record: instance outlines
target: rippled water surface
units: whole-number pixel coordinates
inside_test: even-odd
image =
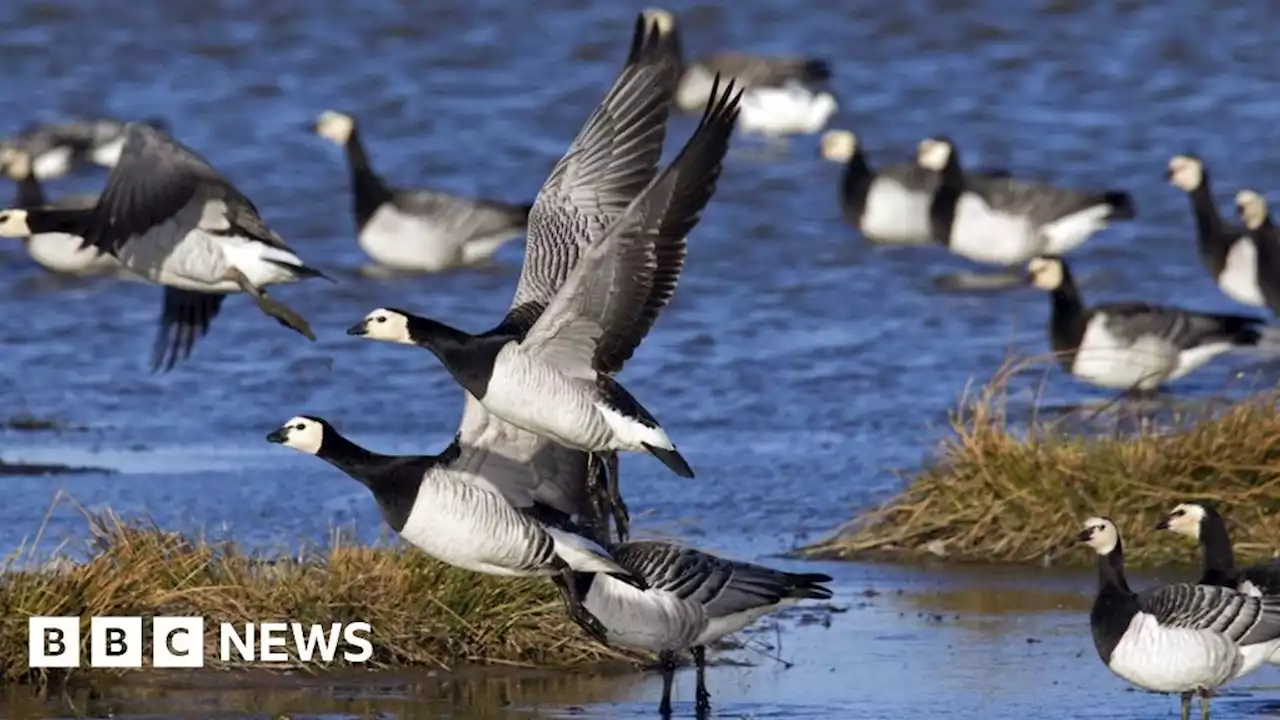
[[[528,201],[621,66],[636,6],[582,0],[381,2],[207,0],[104,5],[86,0],[0,2],[0,131],[70,114],[161,115],[254,199],[269,222],[311,262],[336,272],[340,284],[303,283],[278,292],[312,322],[321,340],[310,344],[263,317],[243,298],[233,298],[193,358],[170,375],[148,376],[145,368],[160,292],[139,282],[51,282],[13,246],[0,249],[0,415],[49,417],[76,429],[57,433],[0,431],[0,458],[111,468],[115,474],[3,478],[0,548],[14,547],[34,532],[59,488],[89,507],[151,516],[167,528],[204,530],[268,548],[324,539],[335,525],[372,540],[382,529],[365,490],[316,460],[266,444],[264,434],[295,413],[321,414],[371,449],[402,453],[439,450],[451,439],[462,395],[427,353],[350,339],[341,330],[378,305],[409,307],[471,329],[488,328],[507,306],[522,258],[514,243],[485,270],[390,280],[360,278],[341,152],[305,129],[327,107],[355,113],[378,169],[390,181]],[[1048,300],[1031,289],[961,295],[936,290],[935,278],[967,267],[936,248],[870,249],[841,223],[836,198],[840,167],[818,161],[815,138],[798,138],[782,153],[738,142],[697,232],[677,296],[622,377],[662,420],[700,475],[682,482],[645,457],[626,460],[623,480],[638,531],[671,534],[742,557],[764,557],[823,534],[898,486],[898,470],[916,467],[941,435],[946,412],[971,377],[989,375],[1009,352],[1044,353]],[[1206,157],[1224,201],[1237,186],[1280,187],[1274,149],[1277,76],[1273,4],[1252,0],[1207,8],[1196,2],[905,0],[893,3],[776,3],[750,0],[717,6],[675,3],[690,50],[732,47],[771,52],[804,51],[832,59],[842,107],[835,124],[856,128],[878,163],[906,156],[921,137],[945,131],[973,164],[1007,166],[1025,177],[1131,189],[1141,218],[1106,231],[1072,256],[1083,291],[1093,299],[1135,298],[1231,312],[1196,259],[1188,201],[1162,179],[1169,155],[1192,150]],[[1095,659],[1079,603],[1043,613],[1015,605],[994,622],[930,621],[900,596],[882,597],[861,608],[863,589],[963,584],[951,576],[836,564],[838,604],[852,608],[827,627],[784,625],[782,654],[797,667],[718,670],[712,689],[730,717],[899,717],[935,714],[985,718],[1165,716],[1176,703],[1126,691]],[[651,711],[657,680],[629,677],[606,689],[560,689],[511,703],[555,715],[638,716]],[[1240,358],[1225,360],[1174,386],[1177,393],[1204,396],[1266,383]],[[426,693],[418,677],[363,705],[316,706],[327,718],[382,711],[416,718],[395,698]],[[1044,393],[1058,403],[1100,397],[1051,368]],[[1222,700],[1220,717],[1260,712],[1268,695]],[[92,172],[51,185],[51,193],[97,190],[104,175]],[[83,531],[71,510],[55,514],[47,533],[54,541]],[[672,122],[670,149],[694,128],[688,117]],[[1084,577],[1067,581],[1066,594],[1088,592]],[[233,712],[269,713],[269,703],[239,707]]]

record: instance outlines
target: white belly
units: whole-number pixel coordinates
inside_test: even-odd
[[[1146,390],[1153,389],[1169,378],[1178,367],[1179,353],[1169,343],[1153,338],[1142,338],[1131,344],[1114,337],[1104,329],[1103,318],[1099,316],[1090,320],[1072,367],[1072,373],[1080,378],[1102,387],[1121,390],[1138,389]]]
[[[93,247],[81,249],[82,239],[77,236],[61,233],[40,233],[26,239],[26,247],[30,256],[39,264],[47,269],[55,272],[73,274],[88,274],[106,271],[120,266],[113,256],[99,252]]]
[[[231,277],[231,270],[240,270],[255,288],[296,281],[296,276],[284,266],[264,261],[264,255],[300,263],[296,256],[245,238],[211,234],[199,229],[190,229],[180,243],[162,240],[175,232],[171,220],[126,243],[117,257],[130,270],[158,284],[195,291],[222,293],[242,292],[241,286]],[[157,235],[161,240],[152,242]]]
[[[949,246],[952,252],[975,262],[1002,265],[1014,265],[1024,263],[1044,251],[1045,242],[1026,217],[1003,214],[990,208],[980,196],[966,192],[958,200],[952,226]]]
[[[784,599],[778,603],[754,608],[723,617],[717,618],[709,618],[707,626],[695,641],[694,645],[704,645],[742,630],[760,618],[777,610],[794,604],[799,601],[795,599]]]
[[[666,650],[677,651],[692,647],[704,623],[700,606],[682,601],[669,593],[654,589],[642,591],[605,575],[597,575],[584,600],[584,605],[605,626],[610,642],[627,647],[654,652]]]
[[[1248,306],[1263,307],[1267,304],[1257,281],[1257,267],[1256,248],[1252,239],[1244,238],[1233,243],[1228,252],[1224,268],[1217,280],[1218,286],[1223,293],[1235,301]]]
[[[550,575],[550,568],[537,570],[521,569],[532,545],[528,528],[502,498],[495,496],[480,497],[483,491],[460,492],[449,486],[449,480],[424,483],[400,535],[407,542],[426,553],[450,565],[487,574],[510,576]]]
[[[1109,667],[1117,675],[1142,688],[1159,692],[1184,692],[1201,688],[1212,689],[1219,687],[1234,677],[1242,662],[1241,654],[1233,643],[1223,636],[1212,632],[1160,627],[1151,615],[1139,613],[1134,616],[1124,637],[1114,650]]]
[[[873,242],[911,244],[924,244],[931,240],[931,229],[929,217],[930,195],[923,192],[909,190],[896,181],[886,178],[876,178],[871,185],[866,196],[860,227],[861,233]]]
[[[389,268],[406,271],[437,272],[462,264],[462,238],[451,235],[437,224],[416,216],[400,213],[390,204],[384,204],[373,215],[358,235],[358,245],[375,262]]]
[[[611,433],[585,382],[572,379],[513,347],[507,347],[501,351],[485,396],[480,401],[489,412],[525,430],[580,450],[599,452],[611,449]]]

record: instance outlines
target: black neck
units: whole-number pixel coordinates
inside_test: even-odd
[[[357,228],[363,228],[381,206],[392,199],[393,194],[372,168],[359,134],[358,128],[354,126],[346,142],[345,149],[351,175],[354,198],[354,204]]]
[[[945,245],[949,244],[957,203],[964,190],[964,175],[958,151],[953,147],[946,166],[939,172],[939,184],[934,193],[930,206],[930,217],[932,232],[935,241]]]
[[[1188,193],[1197,227],[1198,248],[1203,261],[1216,277],[1225,268],[1226,258],[1233,238],[1227,237],[1228,230],[1217,208],[1212,192],[1211,182],[1207,170],[1202,169],[1201,183],[1194,190]]]
[[[1082,300],[1067,265],[1063,262],[1061,266],[1062,280],[1058,287],[1051,292],[1051,303],[1052,307],[1050,329],[1051,346],[1060,363],[1069,373],[1086,330],[1087,316]]]
[[[1127,631],[1133,617],[1140,609],[1138,596],[1131,591],[1124,576],[1122,546],[1118,540],[1116,547],[1109,553],[1098,556],[1099,589],[1090,613],[1090,623],[1096,650],[1104,663],[1110,664],[1113,652]]]
[[[412,509],[425,473],[433,467],[451,462],[460,455],[461,449],[456,439],[445,451],[438,455],[408,456],[390,456],[371,452],[329,428],[317,455],[367,487],[374,495],[384,519],[398,532],[402,530]]]
[[[842,196],[842,204],[847,220],[857,226],[865,209],[866,197],[874,178],[874,172],[870,167],[860,146],[858,146],[848,161],[843,173],[841,190]]]
[[[1124,559],[1122,542],[1118,540],[1116,546],[1108,553],[1098,555],[1097,563],[1100,595],[1110,594],[1127,595],[1134,595],[1127,583],[1124,573]]]
[[[408,329],[411,341],[432,352],[441,362],[461,386],[478,399],[482,399],[485,395],[498,353],[514,336],[502,333],[477,336],[428,318],[408,315]]]
[[[1200,525],[1200,542],[1203,553],[1204,573],[1200,584],[1235,587],[1239,580],[1234,561],[1234,554],[1225,521],[1214,511],[1208,510]]]
[[[15,201],[15,207],[22,209],[37,207],[47,204],[47,200],[40,183],[33,173],[28,173],[26,177],[16,182],[17,190]]]

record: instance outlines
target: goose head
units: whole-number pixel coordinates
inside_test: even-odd
[[[846,163],[856,155],[858,147],[858,137],[851,130],[837,129],[826,131],[820,138],[820,144],[821,154],[824,159],[836,162]]]
[[[1064,262],[1059,258],[1051,256],[1040,256],[1028,261],[1026,280],[1029,284],[1046,291],[1053,291],[1062,286],[1065,278]]]
[[[409,326],[409,319],[406,313],[397,310],[385,308],[379,308],[370,312],[358,323],[346,330],[348,335],[363,337],[369,339],[404,344],[416,344],[412,336]]]
[[[27,220],[27,211],[18,209],[0,210],[0,237],[24,238],[31,235]]]
[[[930,138],[920,141],[917,148],[917,163],[923,168],[937,172],[943,171],[951,161],[954,153],[954,145],[948,138],[939,136]]]
[[[656,25],[658,32],[664,36],[668,35],[675,27],[675,23],[673,15],[668,11],[664,9],[655,7],[645,9],[642,13],[646,26]]]
[[[345,146],[354,132],[355,122],[351,116],[332,110],[325,110],[319,117],[315,124],[315,130],[316,134],[340,146]]]
[[[1180,154],[1174,156],[1169,160],[1166,173],[1166,178],[1170,183],[1186,192],[1193,192],[1201,186],[1204,180],[1204,168],[1202,160],[1194,155],[1186,154]]]
[[[29,153],[16,148],[7,148],[0,151],[0,167],[8,178],[14,181],[22,181],[28,179],[32,172],[32,159]]]
[[[1199,539],[1201,532],[1201,523],[1207,514],[1204,506],[1195,502],[1180,504],[1174,507],[1165,518],[1156,526],[1156,530],[1170,530],[1178,534],[1184,535],[1192,538]]]
[[[1235,201],[1237,212],[1240,218],[1249,230],[1255,230],[1262,226],[1266,223],[1269,214],[1268,205],[1264,197],[1256,191],[1251,189],[1242,189],[1235,195]]]
[[[1119,533],[1114,523],[1106,517],[1092,517],[1085,521],[1081,531],[1077,536],[1077,540],[1088,545],[1094,549],[1097,554],[1104,555],[1110,554],[1119,545]]]
[[[303,415],[299,415],[292,418],[279,428],[273,431],[266,436],[267,441],[289,447],[311,455],[318,455],[323,447],[326,434],[330,427],[327,422],[319,418]]]

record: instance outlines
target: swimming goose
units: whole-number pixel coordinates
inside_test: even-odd
[[[674,15],[668,11],[657,7],[644,10],[645,17],[658,24],[660,31],[669,38],[680,60],[680,73],[675,102],[682,111],[695,112],[705,109],[717,76],[724,81],[732,80],[736,86],[746,91],[758,88],[779,88],[790,82],[808,86],[824,83],[831,78],[830,64],[826,60],[794,56],[770,56],[734,51],[725,51],[704,55],[691,62],[685,62],[679,31]]]
[[[1202,547],[1204,570],[1198,584],[1228,587],[1250,596],[1280,595],[1280,559],[1242,569],[1236,569],[1233,549],[1225,521],[1211,504],[1203,502],[1181,503],[1173,508],[1167,517],[1157,525],[1157,530],[1168,530],[1198,540]],[[1272,663],[1280,663],[1280,658],[1272,658]]]
[[[645,591],[603,574],[575,573],[576,592],[590,613],[602,623],[610,643],[658,654],[664,685],[659,713],[669,717],[676,653],[691,649],[696,668],[696,708],[700,716],[709,711],[709,696],[705,683],[705,646],[743,629],[759,618],[804,599],[831,599],[832,592],[821,584],[832,581],[830,576],[814,573],[788,573],[753,564],[723,559],[697,550],[662,541],[634,541],[612,547],[612,558],[650,585]]]
[[[710,195],[733,130],[738,97],[731,85],[707,113],[677,158],[637,197],[603,237],[587,248],[550,304],[522,337],[507,335],[472,335],[438,322],[397,309],[377,308],[347,332],[353,335],[422,346],[433,352],[459,383],[491,413],[518,426],[571,447],[595,453],[616,450],[649,452],[682,477],[693,477],[692,470],[659,424],[611,375],[598,370],[600,353],[613,350],[605,328],[624,330],[647,310],[658,259],[658,244],[672,239],[662,234],[668,216],[697,217]]]
[[[419,189],[409,190],[389,187],[372,169],[353,116],[327,109],[316,122],[316,133],[345,149],[351,175],[359,246],[378,264],[394,270],[432,272],[476,264],[488,259],[505,243],[525,231],[531,205],[517,205],[495,200],[466,198],[434,190]]]
[[[81,235],[53,232],[31,235],[23,238],[25,248],[35,262],[52,272],[83,276],[96,275],[118,270],[120,266],[115,258],[92,247],[85,247]],[[48,206],[60,208],[85,209],[92,207],[96,201],[95,196],[64,196],[51,203],[47,200],[40,182],[32,173],[31,157],[24,151],[13,149],[0,149],[0,169],[17,184],[17,194],[13,204],[16,209],[27,209]]]
[[[1245,226],[1255,254],[1260,293],[1273,314],[1280,315],[1280,285],[1270,279],[1280,277],[1280,235],[1276,231],[1269,213],[1268,203],[1260,193],[1251,189],[1241,189],[1235,196],[1237,214]]]
[[[1280,276],[1259,274],[1256,248],[1246,229],[1226,222],[1219,213],[1213,196],[1209,175],[1201,158],[1187,153],[1170,158],[1166,175],[1171,183],[1188,194],[1196,221],[1198,250],[1201,261],[1224,294],[1239,303],[1256,307],[1269,306],[1260,285],[1269,284],[1273,296],[1280,296]]]
[[[305,319],[266,293],[266,286],[326,275],[306,265],[260,217],[255,205],[199,155],[165,134],[146,125],[130,123],[123,152],[95,206],[87,211],[40,208],[0,211],[0,236],[19,236],[47,232],[71,232],[85,236],[86,243],[115,256],[126,269],[154,283],[165,286],[163,311],[151,359],[152,370],[171,369],[178,360],[189,356],[195,338],[204,335],[228,293],[245,292],[263,312],[313,341],[315,337]]]
[[[819,143],[823,159],[844,164],[840,194],[840,202],[846,221],[858,228],[864,237],[872,243],[899,245],[933,243],[929,212],[930,202],[940,181],[938,174],[925,169],[915,162],[902,162],[876,170],[871,167],[859,137],[847,129],[832,129],[823,134]],[[990,177],[1007,177],[1009,172],[1002,170],[974,170],[971,175]]]
[[[1164,383],[1179,379],[1219,355],[1237,347],[1256,345],[1260,339],[1259,325],[1265,322],[1261,318],[1237,315],[1201,313],[1138,302],[1108,303],[1085,309],[1066,262],[1060,258],[1046,256],[1033,259],[1028,265],[1028,279],[1035,287],[1051,292],[1052,312],[1049,325],[1050,343],[1064,369],[1078,378],[1102,387],[1142,394],[1151,392]]]
[[[1132,198],[1125,191],[1086,191],[1066,189],[1009,178],[980,178],[964,172],[957,149],[948,138],[940,136],[920,141],[916,160],[922,167],[939,174],[940,182],[930,206],[932,235],[953,252],[975,262],[1002,265],[1021,264],[1039,254],[1062,255],[1077,247],[1112,221],[1133,218],[1135,214]]]
[[[828,91],[815,91],[790,81],[780,87],[757,87],[744,91],[738,123],[741,132],[756,134],[774,138],[790,135],[813,134],[823,129],[838,109],[838,103],[834,94]]]
[[[1077,539],[1091,546],[1098,555],[1099,589],[1090,614],[1093,639],[1100,658],[1114,674],[1148,691],[1182,694],[1182,720],[1189,718],[1191,697],[1199,693],[1203,718],[1209,718],[1209,696],[1229,681],[1261,666],[1280,644],[1280,597],[1249,597],[1229,588],[1205,585],[1175,584],[1134,593],[1125,580],[1122,542],[1117,528],[1108,518],[1096,517],[1087,520]]]
[[[444,563],[484,574],[525,577],[563,576],[568,581],[570,571],[603,573],[639,590],[648,588],[644,580],[612,559],[607,551],[592,540],[537,520],[538,514],[546,510],[520,490],[519,480],[497,471],[482,476],[467,470],[472,456],[456,438],[440,455],[391,456],[374,453],[347,439],[322,418],[297,416],[267,435],[267,440],[323,459],[370,489],[386,522],[405,541]],[[579,596],[572,595],[577,586],[569,581],[560,586],[566,591],[572,617],[603,642],[607,642],[601,623],[584,610]]]
[[[110,168],[116,164],[123,146],[125,121],[114,118],[101,117],[31,125],[16,135],[0,140],[0,150],[10,149],[23,151],[31,157],[33,173],[40,180],[56,178],[66,174],[78,165],[88,162]],[[139,122],[164,131],[168,124],[161,118],[148,118]]]

